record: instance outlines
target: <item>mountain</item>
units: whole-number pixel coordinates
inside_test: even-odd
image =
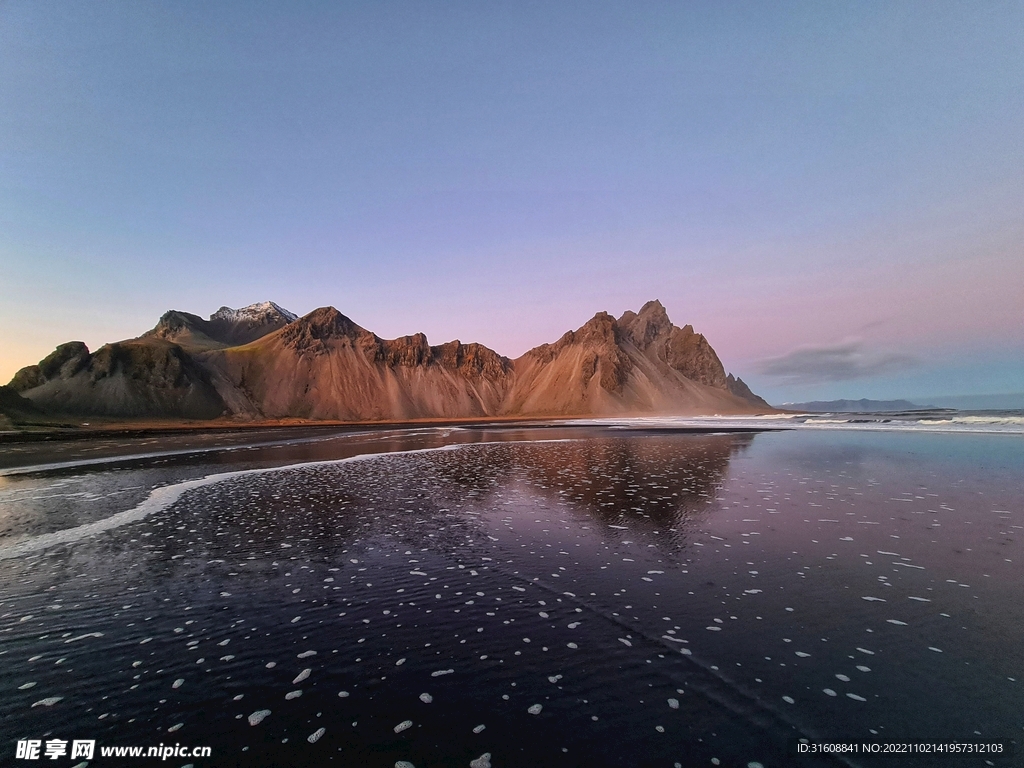
[[[223,306],[207,320],[186,312],[171,310],[163,315],[156,326],[141,338],[155,337],[176,343],[187,349],[200,350],[221,348],[250,343],[296,320],[298,316],[269,301],[238,309]]]
[[[480,345],[455,342],[431,347],[423,333],[387,341],[360,327],[332,307],[316,310],[281,329],[247,345],[206,353],[202,358],[233,413],[254,417],[347,420],[378,420],[441,417],[453,418],[491,415],[498,411],[512,373],[511,361]]]
[[[143,338],[106,344],[92,354],[83,342],[71,342],[61,345],[38,365],[21,369],[11,381],[10,388],[38,407],[51,413],[85,416],[104,416],[130,418],[161,417],[165,418],[208,419],[223,415],[225,406],[204,368],[180,346],[160,338]]]
[[[45,414],[29,400],[22,397],[11,386],[0,385],[0,429],[8,428],[14,424],[35,423]]]
[[[838,412],[847,413],[870,412],[895,412],[934,409],[932,405],[921,406],[905,400],[876,400],[864,399],[856,400],[840,399],[829,401],[816,401],[801,403],[788,403],[781,407],[790,410],[795,410],[809,412]]]
[[[983,395],[938,396],[930,397],[929,401],[942,408],[953,408],[963,410],[1024,410],[1024,392]]]
[[[679,328],[673,325],[660,301],[647,302],[638,314],[627,310],[618,320],[601,311],[581,328],[566,333],[557,343],[538,346],[513,362],[517,378],[501,412],[518,415],[557,416],[589,415],[602,416],[635,413],[681,413],[748,412],[756,408],[771,409],[755,395],[743,396],[749,390],[739,380],[731,379],[735,391],[730,391],[730,380],[711,345],[689,325]]]
[[[707,340],[690,326],[675,327],[660,302],[652,300],[637,313],[627,312],[617,319],[601,311],[581,327],[512,361],[481,345],[454,341],[432,347],[422,333],[386,341],[355,323],[332,307],[320,308],[300,318],[269,301],[236,310],[224,307],[207,319],[177,310],[165,313],[154,328],[136,339],[107,344],[92,354],[81,341],[65,343],[37,365],[19,370],[9,386],[23,399],[50,413],[135,418],[211,419],[222,415],[252,420],[293,418],[354,421],[501,416],[598,416],[640,414],[750,413],[772,409],[740,380],[727,373]]]

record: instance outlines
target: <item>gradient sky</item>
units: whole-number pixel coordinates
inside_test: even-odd
[[[201,314],[270,299],[300,314],[330,304],[385,338],[424,330],[432,342],[477,340],[512,358],[581,324],[600,309],[617,314],[659,297],[674,321],[704,332],[726,365],[771,401],[1024,392],[1024,5],[1020,2],[587,3],[373,2],[8,2],[0,3],[0,382],[70,338],[91,346],[141,334],[169,307]]]

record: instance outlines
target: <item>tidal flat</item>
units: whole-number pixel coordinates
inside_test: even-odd
[[[556,425],[293,432],[190,446],[137,443],[48,462],[8,467],[0,477],[0,747],[6,763],[19,739],[95,739],[99,745],[210,745],[213,757],[165,764],[244,766],[744,766],[904,764],[856,755],[795,757],[792,742],[1001,742],[1015,752],[972,757],[922,756],[905,762],[914,766],[1020,765],[1024,720],[1024,439],[1016,434],[817,430],[742,431]]]

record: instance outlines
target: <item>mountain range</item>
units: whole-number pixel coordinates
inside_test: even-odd
[[[80,340],[63,344],[37,364],[19,370],[4,392],[7,411],[118,418],[211,419],[222,417],[250,420],[304,419],[352,421],[378,421],[429,418],[609,416],[632,414],[754,413],[774,410],[739,379],[728,374],[708,341],[690,326],[675,327],[660,302],[651,300],[638,312],[626,311],[619,319],[601,311],[584,325],[513,360],[479,344],[454,341],[432,347],[422,333],[386,341],[329,306],[299,317],[270,301],[235,310],[224,306],[207,319],[175,309],[164,314],[153,329],[136,338],[107,344],[92,353]]]

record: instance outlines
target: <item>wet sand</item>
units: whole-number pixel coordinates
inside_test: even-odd
[[[102,743],[192,743],[213,745],[216,765],[465,765],[488,754],[492,765],[791,765],[790,739],[1018,739],[1024,725],[1021,533],[1024,453],[1015,437],[809,433],[689,434],[561,428],[404,431],[182,455],[5,477],[0,488],[7,544],[94,521],[138,503],[154,489],[225,472],[132,523],[0,562],[0,645],[4,723],[19,734],[89,732]],[[978,765],[984,761],[918,758],[913,765]],[[324,464],[369,452],[389,455]]]

